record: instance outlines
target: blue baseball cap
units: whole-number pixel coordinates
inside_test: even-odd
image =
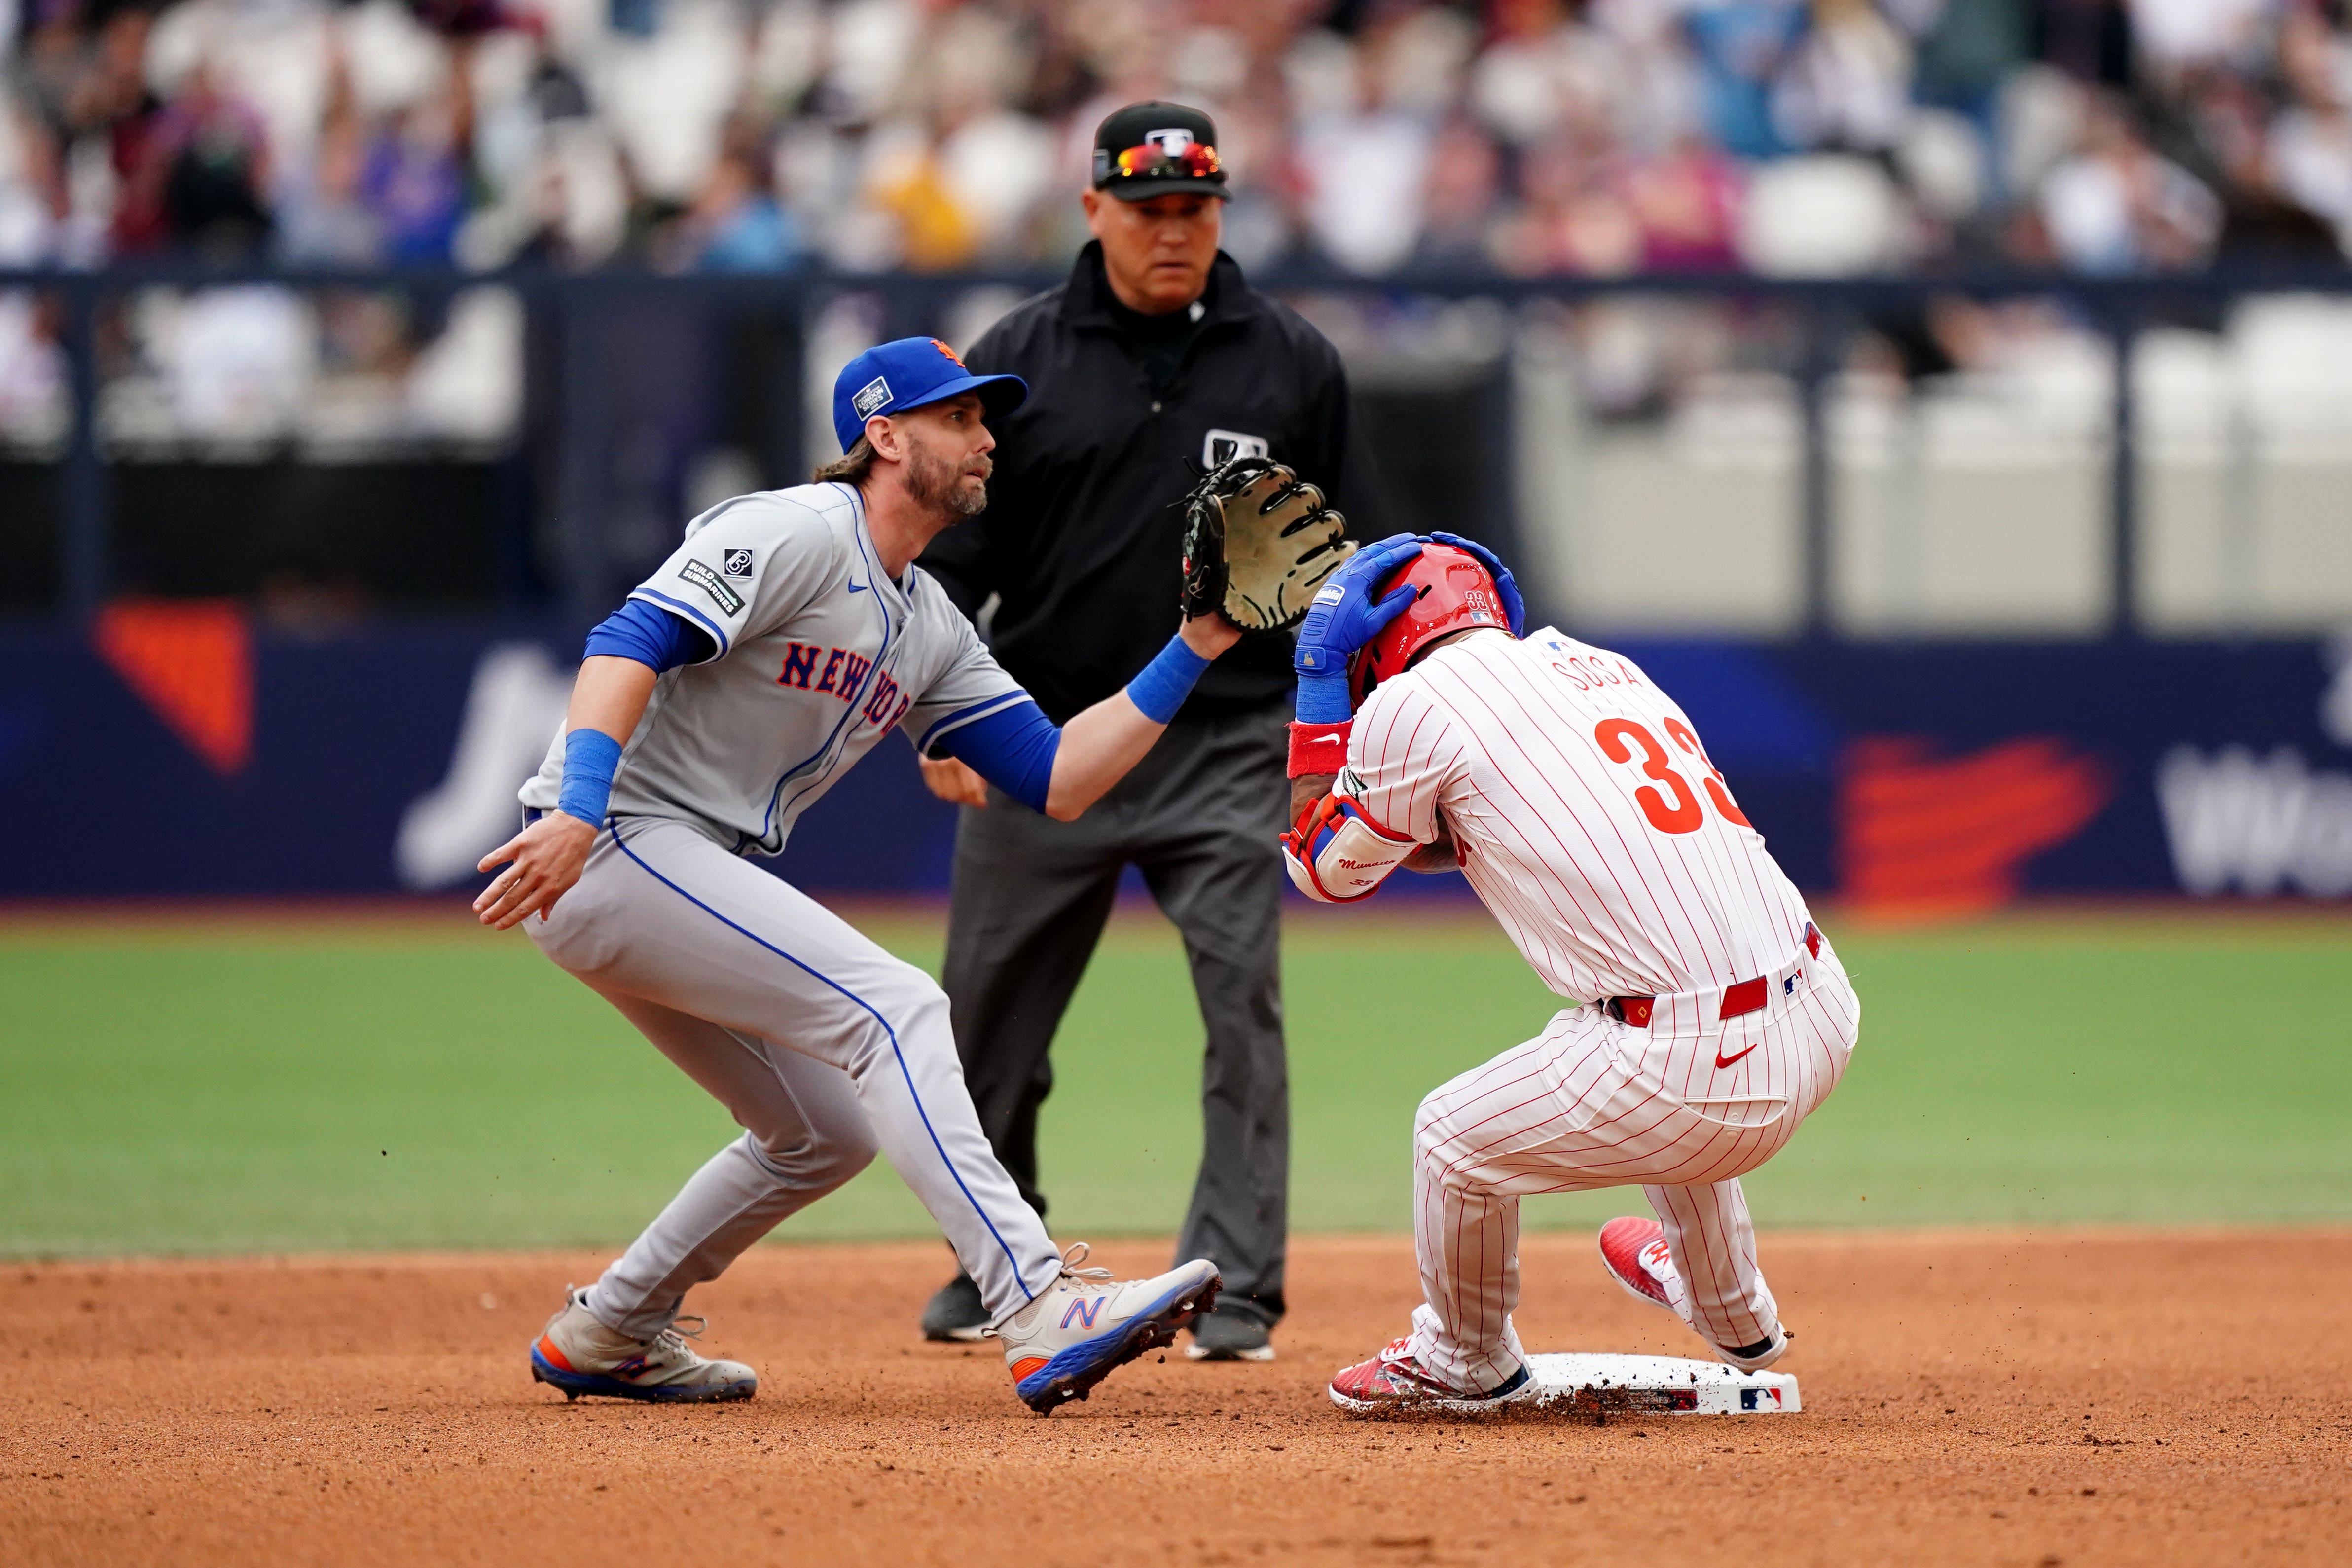
[[[933,337],[909,337],[879,344],[857,355],[838,374],[834,390],[833,416],[836,433],[845,453],[861,437],[866,421],[874,416],[903,412],[970,391],[978,391],[991,417],[1015,409],[1026,399],[1026,383],[1011,374],[973,375],[947,343]]]

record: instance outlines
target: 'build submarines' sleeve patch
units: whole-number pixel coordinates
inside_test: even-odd
[[[744,608],[745,601],[704,562],[690,559],[682,565],[679,575],[699,587],[729,617],[737,615]]]

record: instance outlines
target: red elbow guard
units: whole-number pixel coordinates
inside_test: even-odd
[[[1317,774],[1337,774],[1345,766],[1352,720],[1337,723],[1305,723],[1294,721],[1289,725],[1288,777],[1295,778]]]

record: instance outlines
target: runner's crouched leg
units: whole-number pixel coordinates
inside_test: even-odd
[[[1412,1351],[1427,1371],[1463,1393],[1478,1394],[1501,1386],[1521,1373],[1525,1356],[1509,1317],[1520,1289],[1517,1256],[1518,1203],[1497,1170],[1484,1162],[1475,1130],[1464,1125],[1457,1110],[1465,1077],[1427,1096],[1417,1113],[1414,1138],[1414,1237],[1424,1300],[1413,1315]]]

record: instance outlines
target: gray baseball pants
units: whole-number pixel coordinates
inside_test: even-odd
[[[1206,1032],[1203,1155],[1176,1256],[1214,1260],[1225,1282],[1220,1305],[1250,1309],[1270,1325],[1283,1315],[1288,1163],[1287,1075],[1279,986],[1280,900],[1285,881],[1277,844],[1286,812],[1286,708],[1276,707],[1202,721],[1181,717],[1123,782],[1075,823],[1054,822],[992,791],[989,808],[962,810],[955,851],[952,900],[943,975],[966,1079],[989,1141],[1029,1202],[1042,1214],[1035,1142],[1038,1111],[1054,1086],[1048,1047],[1110,915],[1123,867],[1136,864],[1158,905],[1181,933]]]
[[[746,1133],[714,1155],[592,1288],[584,1304],[607,1327],[643,1340],[667,1327],[691,1286],[711,1279],[782,1220],[851,1179],[879,1150],[933,1215],[994,1317],[1008,1313],[1056,1279],[1060,1261],[1040,1219],[990,1150],[960,1071],[945,994],[923,972],[895,958],[806,896],[682,822],[636,816],[598,836],[583,875],[546,921],[525,922],[542,952],[611,1002],[670,1059],[728,1108]]]

